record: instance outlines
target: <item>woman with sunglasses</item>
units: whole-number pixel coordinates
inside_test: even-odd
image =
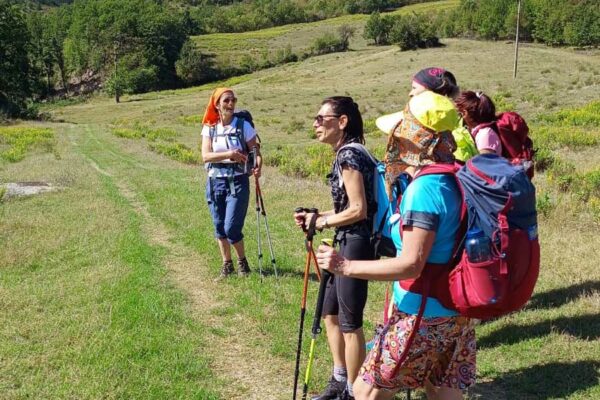
[[[333,209],[318,214],[315,223],[318,230],[329,228],[335,229],[335,240],[339,244],[340,254],[349,259],[358,260],[373,260],[373,250],[370,244],[370,236],[373,218],[377,208],[375,196],[373,192],[374,166],[368,157],[359,150],[347,145],[353,143],[364,144],[363,121],[357,104],[349,97],[336,96],[324,99],[313,124],[318,142],[331,146],[336,155],[336,159],[328,176],[333,200]],[[365,342],[363,330],[363,311],[367,300],[368,280],[337,276],[327,285],[323,313],[328,341],[334,362],[332,375],[327,386],[321,394],[311,399],[315,400],[338,399],[353,399],[353,385],[365,356]],[[312,214],[301,212],[294,215],[296,224],[305,227],[312,218]],[[341,169],[341,181],[337,169],[338,164]]]
[[[202,133],[202,157],[208,172],[206,188],[206,196],[215,229],[215,235],[223,262],[219,278],[226,278],[234,272],[231,250],[232,245],[237,254],[238,275],[247,276],[250,270],[245,254],[242,231],[249,201],[249,172],[259,177],[262,163],[256,140],[256,132],[249,122],[234,116],[237,99],[233,91],[227,88],[217,88],[211,96],[204,115]],[[249,171],[246,165],[248,154],[252,149],[255,153],[255,162]]]

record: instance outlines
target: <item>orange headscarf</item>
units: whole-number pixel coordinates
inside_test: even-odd
[[[233,90],[229,88],[216,88],[212,94],[210,98],[203,117],[202,123],[206,125],[212,126],[217,124],[219,120],[219,115],[217,107],[218,102],[220,97],[226,92],[233,92]]]

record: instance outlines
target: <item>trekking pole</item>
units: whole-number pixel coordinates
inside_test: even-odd
[[[322,269],[322,278],[320,282],[319,289],[312,328],[312,336],[307,367],[305,374],[305,378],[303,390],[302,400],[306,400],[307,396],[309,382],[311,377],[315,345],[317,336],[322,332],[321,323],[322,312],[327,284],[334,276],[328,271]],[[331,241],[326,239],[321,242],[327,246],[332,246]]]
[[[305,234],[306,259],[304,273],[303,287],[301,305],[299,332],[296,359],[294,378],[293,396],[293,400],[296,400],[297,396],[298,380],[299,376],[300,360],[304,324],[306,308],[306,300],[311,260],[317,260],[312,247],[312,241],[315,234],[315,224],[318,213],[318,209],[308,209],[299,207],[295,210],[297,213],[303,211],[313,213],[311,220],[309,221],[308,228],[304,228]],[[315,262],[315,266],[318,271],[318,266]]]
[[[258,261],[259,272],[261,283],[262,283],[263,276],[262,267],[262,259],[263,257],[260,230],[260,206],[259,197],[260,199],[259,192],[258,179],[255,175],[256,189],[256,209],[257,231],[257,239]]]
[[[260,205],[260,212],[264,219],[265,227],[269,248],[271,259],[271,265],[273,269],[276,279],[278,276],[275,258],[272,243],[268,222],[266,211],[264,205],[264,201],[258,178],[255,175],[255,182],[257,198],[257,211]],[[262,258],[262,252],[261,255]]]

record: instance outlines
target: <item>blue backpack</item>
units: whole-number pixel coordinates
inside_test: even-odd
[[[371,243],[373,247],[376,259],[383,257],[395,257],[398,253],[391,237],[391,228],[390,217],[396,213],[402,193],[410,181],[409,175],[405,174],[400,175],[393,186],[393,194],[391,199],[387,196],[385,177],[385,164],[374,157],[362,144],[356,143],[349,143],[339,148],[338,152],[346,148],[352,148],[358,150],[370,160],[374,166],[373,192],[377,203],[377,211],[373,219],[373,224],[371,234]],[[341,166],[337,163],[337,153],[335,168],[337,172],[340,186],[343,185]]]

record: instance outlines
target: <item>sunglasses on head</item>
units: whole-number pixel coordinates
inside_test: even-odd
[[[339,115],[318,115],[314,117],[314,120],[320,125],[322,124],[325,118],[338,118],[341,116]]]

